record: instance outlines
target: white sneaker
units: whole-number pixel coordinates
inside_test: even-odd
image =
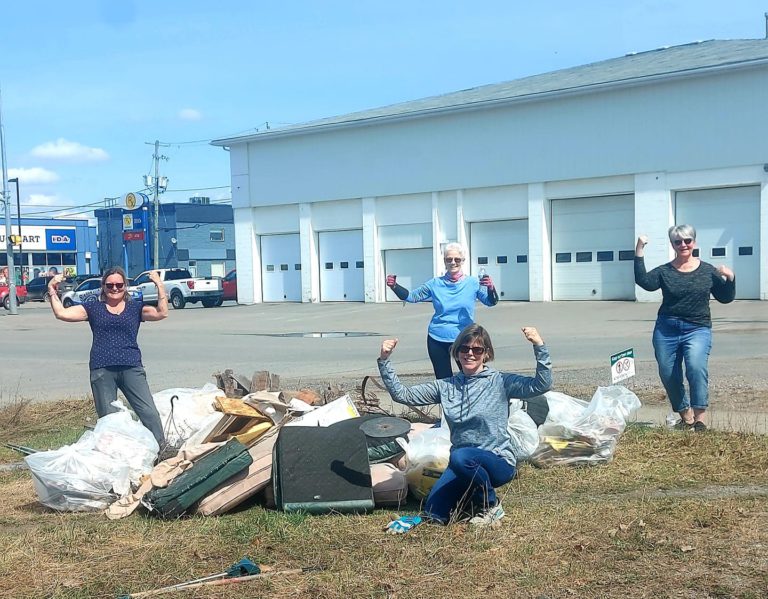
[[[504,509],[500,503],[498,503],[493,507],[489,508],[480,514],[470,519],[468,523],[472,526],[485,527],[494,527],[500,525],[500,521],[505,515]]]

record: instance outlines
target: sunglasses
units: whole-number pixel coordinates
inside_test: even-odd
[[[109,290],[115,290],[119,291],[124,289],[124,283],[105,283],[105,287]]]
[[[445,263],[462,263],[464,259],[460,258],[454,258],[446,257],[448,258],[444,258]]]
[[[467,354],[471,352],[475,356],[480,356],[484,354],[486,350],[484,347],[471,347],[467,345],[460,345],[458,348],[458,352],[463,354]]]
[[[691,245],[694,241],[694,239],[692,238],[686,238],[682,239],[676,239],[672,241],[675,246],[679,246],[684,243],[687,245]]]

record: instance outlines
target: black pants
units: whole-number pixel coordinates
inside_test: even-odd
[[[453,375],[450,351],[452,343],[448,342],[442,342],[435,339],[428,335],[427,338],[427,348],[429,356],[433,366],[433,369],[436,379],[450,378]]]

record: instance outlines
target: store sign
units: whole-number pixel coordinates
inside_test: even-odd
[[[61,229],[55,228],[45,228],[46,249],[50,251],[76,251],[77,247],[76,240],[76,230],[73,228]]]
[[[21,244],[23,251],[44,251],[47,249],[46,244],[46,227],[34,226],[22,226],[20,232],[18,226],[12,226],[12,235],[20,235],[21,239]],[[0,233],[0,247],[5,247],[6,241],[5,232]],[[74,238],[74,229],[72,229],[72,235]],[[19,245],[17,242],[13,245]]]
[[[142,207],[142,205],[146,202],[147,198],[144,194],[132,192],[130,192],[122,196],[122,201],[121,201],[123,209],[131,211]]]
[[[125,231],[123,234],[124,241],[143,241],[145,236],[143,231]]]

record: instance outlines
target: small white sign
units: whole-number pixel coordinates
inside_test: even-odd
[[[128,231],[133,229],[133,215],[131,214],[123,214],[123,229],[124,231]]]
[[[611,356],[610,360],[611,364],[611,375],[612,385],[619,382],[635,376],[635,368],[634,349],[630,348]]]

